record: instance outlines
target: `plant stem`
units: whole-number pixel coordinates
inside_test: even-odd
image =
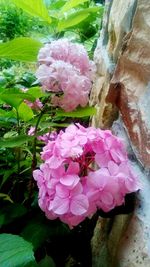
[[[37,133],[38,127],[41,119],[44,114],[45,111],[45,107],[44,107],[39,116],[36,124],[34,134],[33,147],[33,151],[32,166],[32,173],[35,169],[37,164],[36,151],[37,139],[37,135],[36,137]]]
[[[37,159],[36,155],[37,145],[37,135],[38,127],[42,117],[44,114],[47,108],[47,103],[50,99],[51,96],[49,96],[45,101],[44,106],[40,113],[35,126],[34,136],[33,145],[33,149],[32,164],[31,166],[32,174],[35,169],[37,165]],[[32,195],[32,191],[34,186],[34,181],[32,175],[31,178],[29,182],[28,189],[29,187],[29,199]]]
[[[37,164],[36,152],[37,138],[37,133],[38,127],[42,117],[44,114],[47,108],[47,102],[50,100],[51,96],[51,95],[47,97],[44,103],[44,106],[40,113],[35,126],[34,136],[33,145],[33,151],[32,166],[32,173],[35,169]]]
[[[18,176],[19,178],[20,172],[20,165],[21,153],[21,149],[22,148],[18,147],[17,152],[17,159],[18,171],[17,169]],[[20,123],[18,109],[16,109],[17,119],[17,131],[19,137],[20,134]]]

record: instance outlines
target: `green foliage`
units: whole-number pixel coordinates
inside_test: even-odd
[[[61,10],[61,14],[63,12],[65,12],[79,5],[85,3],[83,2],[88,2],[88,0],[69,0],[71,1],[67,1],[63,6]]]
[[[30,30],[31,26],[31,21],[30,17],[25,14],[19,9],[15,8],[14,6],[9,4],[9,7],[8,7],[4,4],[0,4],[0,30],[1,28],[0,35],[0,40],[7,41],[12,39],[16,37],[22,36],[26,36]]]
[[[32,246],[32,244],[26,241],[22,238],[16,235],[6,234],[1,234],[0,237],[0,266],[3,267],[7,267],[9,266],[16,267],[20,266],[25,267],[30,266],[37,267],[33,253]]]
[[[36,98],[32,95],[28,93],[23,92],[20,90],[16,88],[11,88],[13,89],[0,89],[1,90],[3,91],[0,94],[0,100],[1,100],[8,104],[17,109],[21,103],[21,102],[25,100],[24,99],[34,102]]]
[[[93,107],[86,106],[85,108],[78,108],[74,111],[70,112],[65,112],[62,110],[58,110],[56,113],[57,116],[61,116],[75,118],[81,118],[94,115],[96,114],[96,109]]]
[[[32,69],[31,68],[32,66],[30,65],[26,67],[23,62],[22,64],[18,62],[18,64],[16,64],[10,68],[6,69],[2,69],[2,71],[0,71],[0,88],[12,88],[17,87],[15,88],[20,88],[24,87],[27,88],[31,87],[34,82],[35,85],[36,81],[35,74],[34,74]],[[30,71],[26,68],[29,68],[30,66]]]
[[[22,102],[19,106],[18,111],[19,118],[21,119],[25,122],[30,121],[34,116],[34,114],[31,108],[32,107],[29,107],[26,103]]]
[[[7,147],[8,148],[20,147],[23,144],[27,142],[32,140],[34,138],[30,136],[20,135],[18,136],[9,138],[1,139],[0,140],[0,147],[3,148]]]
[[[39,50],[42,46],[41,42],[38,41],[31,38],[21,37],[19,38],[17,38],[11,41],[5,42],[7,43],[1,43],[0,46],[0,58],[4,58],[16,60],[26,62],[33,62],[37,60],[37,55]]]
[[[31,87],[30,89],[29,87],[28,93],[29,95],[34,97],[35,98],[40,98],[44,96],[46,94],[42,91],[41,87]]]
[[[57,236],[66,236],[70,233],[69,229],[62,224],[54,224],[50,222],[52,221],[47,221],[44,217],[39,214],[38,213],[38,217],[36,214],[35,218],[32,218],[28,224],[24,227],[21,233],[21,236],[26,240],[32,243],[34,250],[35,251],[43,245],[46,241],[46,240],[55,238]]]
[[[27,209],[22,205],[20,204],[16,204],[10,203],[12,204],[5,204],[5,205],[0,211],[0,226],[9,224],[17,219],[22,217],[23,216],[27,213]],[[4,199],[7,200],[9,199]]]
[[[100,11],[104,10],[103,9],[102,7],[88,7],[90,8],[86,8],[82,10],[78,10],[74,12],[66,17],[60,20],[60,22],[58,24],[58,30],[61,31],[67,28],[70,28],[76,25],[81,23],[83,21],[90,17],[92,14],[97,13]]]
[[[47,238],[50,231],[49,227],[45,223],[35,220],[31,220],[28,225],[24,228],[21,234],[22,237],[26,240],[32,243],[34,250],[35,250],[43,245],[43,244]]]
[[[52,258],[46,255],[44,259],[42,259],[38,265],[40,267],[55,267],[56,266]]]
[[[2,198],[6,201],[8,201],[12,203],[13,203],[13,202],[9,196],[9,195],[2,193],[0,193],[0,198]],[[1,224],[2,224],[4,219],[3,215],[0,219],[1,220]]]
[[[74,26],[78,24],[84,20],[89,16],[89,13],[87,12],[78,11],[65,18],[60,20],[60,22],[58,24],[58,31],[61,31],[67,28],[73,27]]]
[[[43,20],[49,23],[51,22],[51,20],[49,16],[48,11],[42,0],[27,0],[29,1],[23,0],[11,0],[12,4],[13,3],[18,7],[22,9],[26,12],[33,16],[37,16]]]

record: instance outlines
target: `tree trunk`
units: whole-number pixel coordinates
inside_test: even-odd
[[[93,259],[92,267],[150,267],[150,178],[150,87],[150,2],[147,0],[106,0],[106,10],[102,29],[95,53],[95,62],[97,66],[97,73],[91,96],[91,104],[97,108],[97,113],[92,120],[93,125],[104,129],[111,127],[114,133],[124,139],[127,147],[131,163],[141,182],[142,188],[136,195],[136,203],[134,212],[127,214],[121,214],[109,219],[99,218],[97,223],[92,241]]]

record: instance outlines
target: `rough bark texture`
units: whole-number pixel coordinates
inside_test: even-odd
[[[99,219],[96,226],[92,242],[93,254],[93,263],[92,267],[150,267],[150,178],[149,172],[150,166],[150,37],[150,2],[146,0],[106,0],[106,13],[104,17],[103,28],[95,52],[95,60],[97,67],[97,74],[91,96],[91,104],[97,107],[97,113],[92,120],[92,124],[97,127],[106,128],[111,127],[115,134],[124,138],[127,146],[131,162],[141,181],[142,189],[137,195],[136,206],[134,212],[128,215],[117,215],[110,219]]]

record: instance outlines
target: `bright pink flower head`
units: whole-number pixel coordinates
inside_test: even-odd
[[[38,58],[40,66],[37,70],[36,75],[43,88],[43,90],[58,93],[52,100],[53,105],[62,107],[66,111],[71,111],[75,109],[79,105],[83,107],[87,105],[89,99],[89,95],[92,85],[92,69],[94,69],[93,64],[89,59],[86,51],[81,44],[75,44],[66,39],[59,39],[59,40],[51,42],[51,44],[47,44],[40,50]]]
[[[91,127],[85,128],[79,124],[76,125],[71,125],[64,131],[60,131],[55,140],[49,141],[43,149],[41,157],[44,162],[40,167],[40,170],[35,170],[33,174],[39,188],[39,204],[41,208],[45,213],[47,217],[51,219],[60,218],[60,220],[66,223],[71,227],[77,225],[86,218],[94,214],[98,208],[106,212],[110,211],[115,207],[124,203],[124,199],[126,194],[139,190],[139,185],[137,177],[132,172],[122,140],[115,136],[109,131],[104,131]],[[94,170],[93,166],[96,163],[99,168],[98,170]]]

